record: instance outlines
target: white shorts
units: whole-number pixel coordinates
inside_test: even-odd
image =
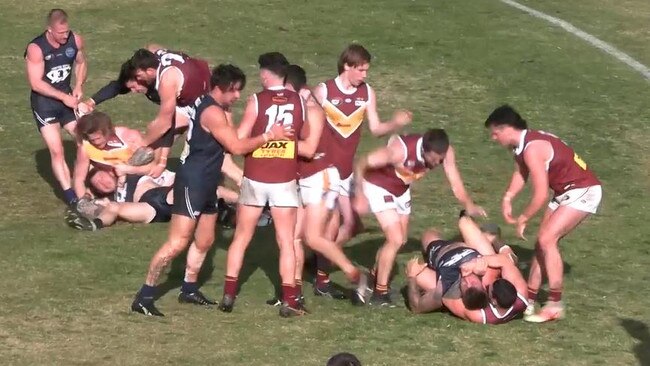
[[[353,180],[354,174],[350,174],[350,176],[344,179],[343,178],[339,178],[339,195],[342,196],[347,197],[351,197],[354,193],[354,184]]]
[[[305,178],[298,180],[300,196],[303,206],[314,204],[320,204],[324,201],[327,208],[331,211],[335,206],[339,194],[340,180],[339,174],[337,169],[333,167],[329,167],[325,169]]]
[[[300,203],[298,192],[298,186],[296,180],[283,183],[264,183],[255,181],[244,177],[241,184],[240,191],[239,203],[244,205],[264,207],[268,202],[270,207],[299,207]]]
[[[410,188],[399,197],[394,195],[383,188],[368,182],[364,180],[363,185],[363,191],[369,203],[370,212],[377,213],[389,210],[396,210],[399,215],[409,215],[411,211],[411,201]]]
[[[596,213],[602,198],[602,188],[600,185],[590,186],[591,187],[573,189],[553,198],[549,203],[548,207],[552,210],[556,210],[560,206],[568,206],[581,211],[593,214]]]

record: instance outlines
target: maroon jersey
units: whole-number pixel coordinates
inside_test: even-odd
[[[162,76],[166,71],[172,68],[177,68],[182,74],[183,78],[181,87],[177,92],[177,106],[182,107],[192,105],[197,98],[209,92],[211,75],[209,67],[206,61],[200,59],[192,58],[183,53],[164,50],[157,50],[156,55],[160,58],[160,62],[157,73],[155,89],[159,90],[159,83]]]
[[[352,175],[354,158],[358,146],[360,141],[361,131],[360,127],[363,122],[369,97],[369,88],[367,84],[363,83],[356,88],[353,92],[347,93],[341,90],[339,78],[329,80],[324,83],[326,90],[326,95],[322,102],[322,106],[326,114],[327,122],[325,129],[329,129],[329,144],[331,144],[331,161],[338,170],[342,180]]]
[[[514,304],[502,314],[490,303],[486,308],[480,310],[483,317],[483,324],[503,324],[513,319],[519,315],[524,312],[528,305],[527,301],[521,294],[517,293],[517,297]]]
[[[298,156],[298,172],[299,178],[306,178],[326,169],[327,168],[332,165],[330,161],[330,152],[331,130],[325,126],[324,126],[316,151],[312,159],[308,159]],[[303,128],[303,133],[310,128],[306,124]]]
[[[262,91],[254,95],[257,106],[257,118],[251,130],[251,136],[257,136],[269,131],[273,124],[281,122],[284,126],[291,126],[295,132],[292,140],[284,141],[270,141],[246,156],[244,163],[244,176],[257,182],[270,183],[283,183],[297,179],[298,162],[297,157],[297,141],[302,129],[305,118],[305,110],[302,99],[298,93],[288,90],[283,87],[274,87]]]
[[[367,171],[365,178],[368,182],[383,188],[395,196],[400,196],[406,192],[412,182],[423,177],[427,170],[424,158],[422,155],[422,134],[412,134],[410,135],[398,135],[394,136],[389,140],[389,144],[397,138],[401,143],[405,153],[405,158],[401,164],[397,166],[393,165]]]
[[[529,143],[533,141],[540,140],[549,142],[552,148],[553,154],[550,160],[546,164],[546,168],[548,175],[549,186],[554,192],[556,196],[560,195],[569,190],[579,188],[583,188],[601,184],[592,171],[588,168],[586,163],[566,144],[556,136],[543,131],[533,130],[523,130],[522,137],[518,147],[514,149],[515,159],[520,166],[525,166],[524,158],[523,154]]]

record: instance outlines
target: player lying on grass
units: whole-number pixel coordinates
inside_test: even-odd
[[[171,208],[173,204],[173,198],[171,193],[176,173],[166,170],[157,178],[136,174],[126,174],[123,186],[118,186],[118,177],[115,172],[111,171],[95,169],[90,174],[88,180],[92,190],[99,196],[104,198],[92,200],[92,207],[85,212],[79,212],[79,210],[69,210],[66,216],[66,221],[70,226],[79,230],[94,231],[113,224],[119,220],[134,223],[144,223],[167,222],[171,219]],[[217,196],[220,197],[218,211],[219,222],[224,226],[234,226],[235,209],[234,205],[238,199],[238,193],[220,185],[217,189]],[[259,227],[270,224],[269,216],[265,213],[258,223]],[[225,170],[229,177],[236,177],[237,170]],[[117,166],[117,171],[122,171],[130,167],[124,166]],[[112,195],[114,196],[113,201],[107,198]]]
[[[525,311],[528,303],[525,299],[526,283],[515,263],[517,258],[508,246],[502,245],[497,230],[485,230],[493,232],[483,232],[471,218],[461,213],[459,224],[462,240],[442,240],[439,233],[434,230],[429,230],[424,233],[422,239],[425,263],[421,263],[416,257],[407,264],[406,273],[408,280],[408,298],[411,311],[418,314],[446,308],[455,315],[471,322],[487,324],[502,324],[514,318]]]

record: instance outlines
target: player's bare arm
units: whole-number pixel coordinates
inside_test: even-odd
[[[299,155],[309,159],[313,158],[320,140],[326,119],[323,109],[316,102],[311,96],[305,105],[307,112],[307,116],[305,123],[309,125],[309,135],[303,140],[298,140],[298,153]]]
[[[398,110],[394,112],[393,117],[390,121],[382,122],[379,117],[377,110],[376,97],[373,89],[368,85],[368,104],[366,108],[366,113],[368,121],[368,125],[371,132],[374,136],[383,136],[394,132],[398,130],[411,122],[412,118],[412,114],[410,111],[402,110]]]
[[[379,168],[387,166],[401,164],[406,158],[405,152],[403,147],[397,138],[390,140],[387,146],[377,149],[369,154],[359,159],[355,167],[355,181],[356,193],[362,197],[364,196],[362,192],[362,182],[363,184],[365,174],[368,169]]]
[[[440,309],[442,306],[442,293],[441,289],[437,287],[434,290],[422,291],[417,283],[417,276],[427,269],[426,264],[420,262],[419,258],[413,258],[408,262],[405,270],[407,278],[407,288],[409,303],[409,307],[412,312],[416,314],[421,314],[431,312]]]
[[[172,127],[172,123],[177,103],[177,93],[182,83],[182,74],[177,68],[172,68],[161,76],[160,84],[158,92],[161,100],[160,107],[158,114],[154,120],[148,124],[146,134],[143,139],[144,145],[150,145],[161,137]]]
[[[515,162],[515,169],[508,187],[502,199],[502,213],[504,218],[507,223],[512,224],[516,223],[516,221],[512,216],[512,201],[520,192],[524,187],[529,175],[528,169],[517,162]]]
[[[248,97],[246,106],[241,120],[238,128],[237,129],[237,135],[240,139],[250,137],[250,134],[256,120],[258,111],[257,110],[257,103],[256,99],[254,95]]]
[[[43,80],[44,68],[44,61],[42,51],[36,44],[32,43],[27,47],[26,62],[26,67],[27,77],[32,90],[42,95],[60,100],[67,106],[71,108],[76,108],[78,101],[75,97],[58,90]]]
[[[481,215],[482,216],[486,216],[486,212],[482,207],[475,205],[469,194],[467,193],[460,173],[457,166],[455,156],[455,149],[450,145],[443,161],[443,168],[448,181],[450,184],[453,194],[470,215],[475,216]]]
[[[523,239],[526,225],[529,219],[533,217],[546,203],[548,196],[548,174],[546,170],[547,163],[552,157],[553,152],[549,143],[545,141],[536,141],[529,143],[524,153],[524,161],[528,169],[533,191],[532,199],[517,219],[517,233],[519,237]]]
[[[201,116],[201,127],[210,132],[215,139],[224,146],[226,150],[235,155],[243,155],[249,153],[271,140],[278,140],[290,138],[293,134],[293,130],[288,130],[279,124],[274,124],[270,130],[260,135],[248,138],[241,139],[237,137],[237,131],[228,124],[225,113],[219,107],[211,106],[204,111]]]
[[[85,47],[83,38],[78,34],[75,33],[74,36],[78,51],[75,60],[74,70],[75,80],[75,85],[73,89],[72,95],[80,101],[83,96],[83,85],[87,78],[87,64],[85,52]]]
[[[90,161],[89,157],[83,148],[79,145],[75,161],[73,173],[73,187],[78,198],[85,195],[86,191],[86,187],[85,182],[90,166]]]

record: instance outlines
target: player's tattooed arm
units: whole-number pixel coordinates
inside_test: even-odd
[[[420,314],[434,311],[442,307],[442,292],[437,288],[434,290],[421,293],[415,277],[408,279],[408,296],[410,309],[413,313]]]

